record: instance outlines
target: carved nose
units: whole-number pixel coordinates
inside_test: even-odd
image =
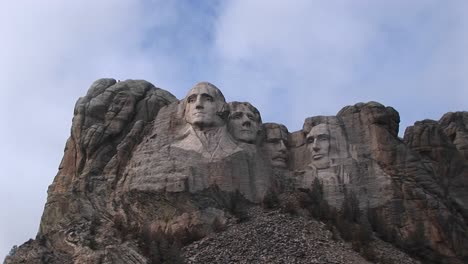
[[[196,110],[197,109],[203,109],[203,105],[200,99],[198,97],[195,103]]]
[[[195,105],[196,109],[203,109],[203,104],[200,96],[197,96],[196,100],[195,101]]]
[[[315,152],[316,151],[320,150],[320,146],[314,142],[313,146],[312,144],[312,148]]]
[[[250,121],[246,121],[242,123],[242,126],[248,128],[250,128],[251,124],[251,122]]]
[[[280,150],[285,153],[287,149],[285,144],[284,144],[283,140],[280,140]]]
[[[317,141],[314,141],[312,147],[313,150],[316,151],[320,150],[320,146],[315,142]]]

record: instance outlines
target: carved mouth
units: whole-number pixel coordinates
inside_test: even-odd
[[[313,159],[316,160],[323,158],[325,156],[322,154],[315,154],[314,156],[313,154]]]
[[[282,162],[286,163],[287,159],[287,156],[283,155],[279,155],[281,156],[276,156],[272,158],[274,161]]]

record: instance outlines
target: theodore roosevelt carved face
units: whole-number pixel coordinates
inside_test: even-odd
[[[320,124],[315,126],[314,125],[306,137],[307,143],[307,147],[311,155],[312,159],[311,164],[315,166],[318,169],[324,169],[329,167],[330,165],[329,150],[330,152],[330,132],[326,124]]]
[[[281,168],[288,168],[288,148],[287,150],[288,142],[288,132],[285,126],[277,124],[272,123],[268,123],[264,125],[266,137],[264,142],[263,147],[270,158],[272,167]]]
[[[253,106],[249,103],[245,102],[232,102],[228,104],[230,112],[228,120],[228,127],[229,131],[235,139],[243,142],[250,143],[255,143],[258,134],[260,129],[261,123],[261,119],[259,111]]]
[[[203,130],[209,128],[221,126],[224,122],[220,114],[224,108],[225,102],[224,96],[219,89],[210,83],[202,82],[193,87],[186,96],[185,101],[185,120],[196,129]]]

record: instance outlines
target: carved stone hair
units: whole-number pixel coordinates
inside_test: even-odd
[[[220,101],[221,103],[220,107],[218,107],[216,114],[222,118],[220,119],[226,120],[228,116],[229,112],[227,106],[225,98],[223,94],[220,89],[215,86],[214,84],[207,82],[200,82],[195,85],[195,86],[191,88],[187,94],[188,95],[194,89],[198,87],[208,87],[214,90],[215,101]],[[182,104],[183,116],[185,116],[185,111],[187,103],[188,97],[187,95],[182,101]]]
[[[252,105],[248,102],[239,102],[235,101],[227,104],[227,108],[229,111],[229,113],[239,108],[239,106],[243,105],[247,107],[255,116],[257,122],[261,124],[262,122],[261,116],[260,113],[257,108]]]
[[[273,136],[274,137],[278,137],[284,139],[288,141],[289,137],[288,139],[289,132],[286,126],[276,123],[265,123],[263,124],[262,125],[262,140],[264,141],[269,139]],[[289,145],[289,142],[287,142],[287,145]]]
[[[347,136],[342,121],[338,117],[334,116],[316,116],[314,117],[310,117],[305,120],[302,131],[303,131],[305,137],[310,132],[312,128],[318,125],[323,124],[327,125],[331,137],[330,139],[331,149],[330,158],[342,158],[349,157],[349,149]]]
[[[213,84],[209,82],[199,82],[193,87],[192,87],[190,91],[195,88],[198,87],[203,86],[207,86],[214,89],[216,97],[218,97],[215,99],[220,99],[221,101],[226,102],[225,98],[223,94],[219,88],[218,88]]]

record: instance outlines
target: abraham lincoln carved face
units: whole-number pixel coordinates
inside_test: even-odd
[[[307,143],[307,147],[311,155],[312,159],[311,164],[315,166],[318,169],[324,169],[330,167],[329,149],[330,151],[330,132],[326,124],[320,124],[313,127],[307,135],[306,137]]]

